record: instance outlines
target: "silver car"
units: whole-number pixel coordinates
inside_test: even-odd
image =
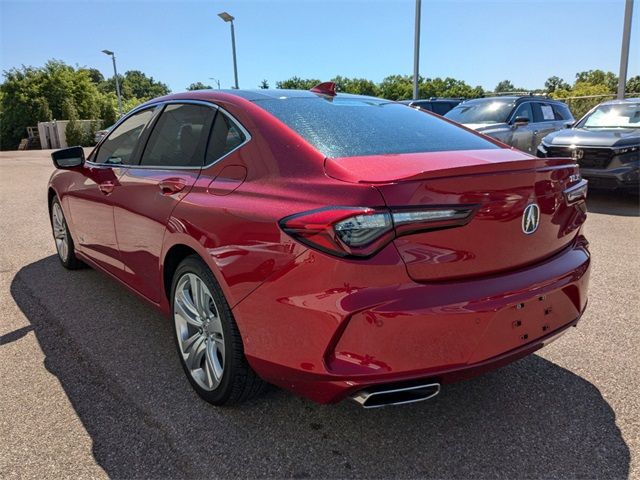
[[[571,127],[575,121],[574,117],[566,104],[543,96],[520,96],[489,97],[464,101],[443,116],[528,153],[535,154],[538,146],[544,136],[555,131]]]

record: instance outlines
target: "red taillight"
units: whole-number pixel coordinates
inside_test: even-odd
[[[413,208],[400,208],[396,209],[357,207],[332,207],[309,211],[284,218],[280,222],[281,229],[297,240],[313,248],[342,257],[368,257],[376,253],[396,237],[421,231],[448,228],[467,224],[475,210],[474,206],[460,206],[447,207]]]

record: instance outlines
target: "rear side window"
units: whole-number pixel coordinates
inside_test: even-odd
[[[195,167],[203,165],[206,142],[215,113],[214,108],[196,104],[170,104],[165,107],[150,136],[141,161],[141,165],[146,166],[171,167]]]
[[[431,110],[432,111],[437,114],[443,116],[455,106],[450,103],[444,102],[433,102]]]
[[[574,119],[567,105],[561,104],[553,104],[552,107],[553,108],[556,120],[568,120],[573,121]]]
[[[133,154],[141,134],[146,126],[153,116],[154,107],[133,114],[114,129],[101,145],[95,159],[95,163],[118,165],[128,165],[132,163],[133,159]]]
[[[364,97],[337,96],[332,98],[316,97],[298,97],[279,99],[255,100],[256,104],[268,111],[303,137],[319,151],[328,157],[342,157],[440,151],[486,149],[500,148],[494,144],[444,120],[398,103]]]
[[[206,165],[212,163],[238,147],[245,142],[246,136],[237,124],[221,111],[217,112],[208,147]]]
[[[535,122],[544,122],[555,121],[555,114],[551,104],[546,103],[534,102],[534,116]]]

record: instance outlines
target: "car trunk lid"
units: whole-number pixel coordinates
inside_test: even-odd
[[[584,203],[568,205],[562,192],[579,180],[577,167],[571,159],[535,158],[512,149],[488,150],[420,153],[327,159],[325,165],[327,175],[342,181],[373,184],[381,193],[387,206],[392,209],[423,207],[468,206],[473,209],[473,216],[466,224],[439,230],[423,231],[397,237],[394,242],[413,280],[420,281],[441,281],[492,274],[515,269],[540,261],[560,251],[573,240],[585,218]],[[539,214],[523,218],[529,205],[537,205]],[[533,229],[530,223],[535,220],[538,228]]]

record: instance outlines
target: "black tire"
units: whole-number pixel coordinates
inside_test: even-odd
[[[77,258],[75,251],[75,245],[67,224],[61,205],[57,197],[53,197],[50,207],[50,220],[59,260],[66,269],[73,270],[84,268],[86,265],[82,261]],[[55,225],[56,221],[54,217],[57,210],[62,219],[62,227],[65,233],[67,245],[66,256],[61,252],[61,248],[58,247],[58,241],[56,237],[56,230]]]
[[[206,401],[217,406],[239,404],[259,395],[266,389],[267,385],[250,367],[245,357],[242,339],[233,315],[217,281],[207,265],[195,254],[184,259],[177,268],[173,276],[170,299],[171,305],[171,315],[174,328],[174,339],[181,364],[189,381],[196,392]],[[221,379],[216,387],[212,390],[203,389],[194,378],[184,358],[180,342],[175,311],[175,303],[176,289],[180,280],[187,274],[194,274],[202,280],[211,294],[222,326],[224,347],[224,366]]]

